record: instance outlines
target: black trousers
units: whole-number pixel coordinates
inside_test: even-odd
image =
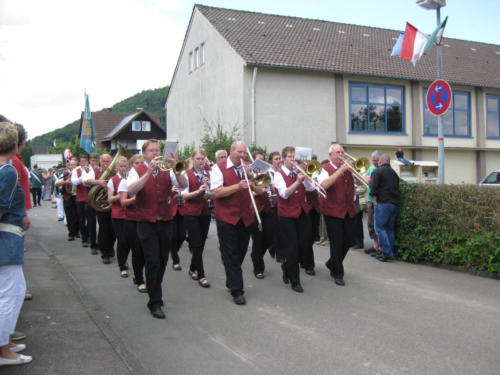
[[[171,251],[170,251],[172,259],[173,264],[180,264],[180,259],[178,253],[182,245],[186,238],[186,230],[185,226],[184,217],[178,213],[173,217],[172,224],[172,240]]]
[[[363,218],[363,211],[360,210],[354,217],[353,219],[354,239],[356,245],[363,246],[364,244],[364,239]]]
[[[276,227],[275,223],[276,217],[271,211],[270,213],[260,213],[262,224],[262,231],[259,230],[257,224],[251,234],[252,242],[252,248],[251,257],[253,264],[253,270],[254,274],[263,273],[265,270],[264,256],[267,249],[272,246],[275,232],[276,232]]]
[[[127,241],[125,234],[125,219],[120,219],[112,218],[112,224],[114,233],[116,236],[116,240],[117,244],[116,248],[117,258],[118,264],[120,271],[128,270],[127,258],[130,252],[130,247]]]
[[[142,222],[137,222],[137,233],[144,253],[146,282],[149,298],[148,307],[152,309],[159,306],[163,306],[162,293],[162,282],[167,263],[171,245],[171,239],[172,221],[157,221],[154,223]]]
[[[309,245],[310,247],[311,229],[310,220],[309,216],[302,211],[300,216],[298,218],[278,217],[280,232],[281,230],[283,245],[283,251],[286,259],[282,266],[283,274],[289,278],[292,285],[296,285],[300,283],[299,259],[304,259],[304,261],[310,262]]]
[[[209,215],[201,215],[199,216],[184,216],[184,223],[189,239],[189,245],[192,251],[192,257],[190,267],[190,271],[196,271],[200,279],[205,277],[204,267],[202,254],[203,254],[205,244],[209,229],[211,218]]]
[[[99,225],[98,238],[98,247],[101,251],[101,255],[103,258],[107,257],[111,257],[115,256],[114,245],[116,237],[113,227],[110,211],[104,212],[96,211],[97,220]]]
[[[71,238],[77,235],[79,227],[78,226],[78,217],[76,203],[76,196],[71,196],[71,198],[67,200],[63,200],[63,204],[66,220],[67,222],[68,234]]]
[[[328,235],[330,242],[330,257],[326,264],[335,279],[343,279],[344,273],[343,261],[349,249],[354,243],[354,219],[349,217],[347,214],[345,218],[339,218],[324,215]]]
[[[320,220],[320,216],[319,212],[312,208],[309,214],[311,220],[311,224],[312,232],[311,234],[313,243],[320,240],[319,229]]]
[[[97,248],[96,223],[96,217],[95,210],[86,202],[76,202],[79,228],[82,242],[89,242],[90,238],[90,244],[93,248]]]
[[[244,260],[247,251],[251,233],[256,223],[246,228],[241,220],[235,225],[218,220],[216,222],[222,260],[224,265],[226,276],[226,287],[230,290],[233,297],[244,294],[243,283],[243,278],[241,266]]]
[[[33,201],[33,206],[37,206],[36,205],[40,206],[41,204],[41,188],[31,188],[32,197]]]
[[[137,221],[124,220],[124,230],[125,238],[132,252],[132,266],[134,274],[134,281],[136,285],[144,284],[144,279],[143,272],[145,264],[145,260],[144,255],[140,241],[137,232]]]

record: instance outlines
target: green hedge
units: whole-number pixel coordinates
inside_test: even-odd
[[[474,185],[437,185],[411,184],[402,182],[401,187],[402,197],[396,231],[396,241],[397,257],[402,260],[413,262],[429,262],[437,264],[453,265],[467,270],[488,272],[493,275],[500,275],[500,188]]]

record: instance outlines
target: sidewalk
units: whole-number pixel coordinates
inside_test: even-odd
[[[127,364],[122,357],[126,354],[117,339],[107,325],[97,306],[76,281],[39,240],[38,230],[35,225],[27,234],[24,272],[28,288],[34,295],[33,300],[24,302],[17,328],[28,336],[24,341],[28,348],[22,353],[33,356],[33,360],[30,364],[19,366],[5,366],[0,368],[1,375],[26,374],[59,374],[63,375],[84,374],[101,374],[126,375],[134,373],[134,363]],[[36,210],[46,210],[46,207],[33,209],[30,213],[36,213]]]

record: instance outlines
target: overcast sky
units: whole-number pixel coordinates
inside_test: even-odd
[[[24,124],[28,131],[30,138],[63,126],[77,119],[84,107],[84,89],[89,94],[91,109],[97,110],[108,107],[140,91],[165,86],[170,83],[193,7],[196,2],[185,0],[0,0],[0,112],[11,120]],[[431,33],[436,23],[435,12],[425,10],[416,5],[414,0],[212,0],[199,1],[205,5],[309,18],[402,30],[407,20],[426,33]],[[488,43],[500,44],[500,27],[498,23],[500,0],[449,0],[441,15],[450,17],[444,36]]]

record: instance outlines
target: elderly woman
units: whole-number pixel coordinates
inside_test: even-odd
[[[0,122],[0,366],[22,364],[31,362],[32,357],[17,353],[27,348],[24,344],[14,344],[10,342],[9,336],[14,333],[18,317],[24,300],[26,285],[22,269],[24,254],[24,233],[29,227],[30,223],[25,211],[24,200],[24,194],[19,184],[16,170],[9,162],[17,152],[18,134],[16,127],[9,122]]]

